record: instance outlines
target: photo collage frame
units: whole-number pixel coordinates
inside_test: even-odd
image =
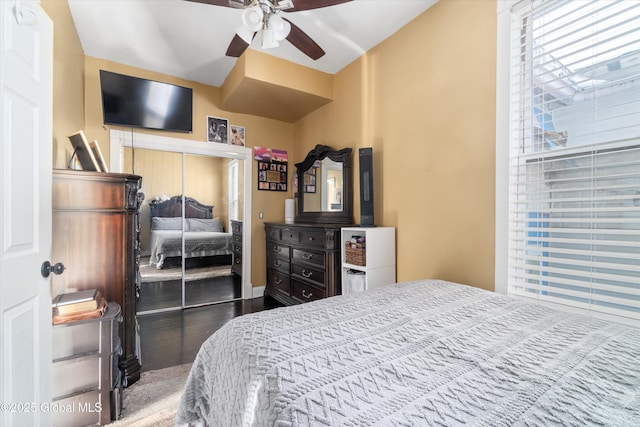
[[[281,191],[287,191],[288,173],[288,165],[286,162],[266,161],[258,161],[258,190]]]

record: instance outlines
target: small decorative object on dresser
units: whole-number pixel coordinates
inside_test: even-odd
[[[267,280],[265,295],[271,296],[284,304],[289,305],[315,300],[340,294],[341,286],[340,257],[340,226],[328,224],[291,224],[265,223],[266,239]]]
[[[343,227],[341,231],[342,267],[342,274],[343,294],[370,289],[392,284],[396,282],[396,264],[395,227]]]

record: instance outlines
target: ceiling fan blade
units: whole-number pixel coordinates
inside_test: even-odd
[[[352,1],[353,0],[294,0],[294,7],[286,10],[287,12],[291,12],[302,11],[320,8],[332,6]]]
[[[325,55],[325,52],[316,42],[297,26],[293,23],[285,18],[282,18],[291,24],[291,30],[289,34],[286,38],[289,42],[302,52],[314,60],[316,60]]]
[[[243,39],[236,34],[234,36],[228,47],[226,52],[226,56],[236,57],[240,57],[249,46]]]
[[[226,7],[237,8],[244,8],[245,6],[243,0],[185,0],[188,1],[200,3],[211,5]]]

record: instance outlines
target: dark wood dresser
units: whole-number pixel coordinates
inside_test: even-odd
[[[233,247],[232,272],[238,275],[238,276],[242,276],[242,254],[243,236],[243,232],[242,221],[232,220],[231,221],[232,241]]]
[[[52,196],[53,216],[52,259],[65,265],[65,272],[52,278],[52,297],[60,293],[93,288],[100,289],[105,299],[120,304],[123,317],[119,332],[123,353],[120,357],[119,366],[124,375],[124,386],[131,385],[140,378],[139,345],[136,314],[136,300],[139,287],[140,237],[140,207],[144,196],[140,192],[142,177],[133,175],[70,170],[53,170]]]
[[[266,245],[267,280],[265,294],[274,298],[286,305],[296,304],[333,296],[341,293],[341,270],[340,225],[324,224],[297,224],[265,223]]]

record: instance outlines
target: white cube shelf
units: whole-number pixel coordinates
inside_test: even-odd
[[[355,270],[364,273],[364,290],[367,290],[396,283],[396,260],[395,227],[342,227],[341,232],[342,276],[342,294],[349,293],[348,270]],[[365,237],[365,265],[363,266],[352,264],[346,262],[346,243],[354,238],[361,236]]]

